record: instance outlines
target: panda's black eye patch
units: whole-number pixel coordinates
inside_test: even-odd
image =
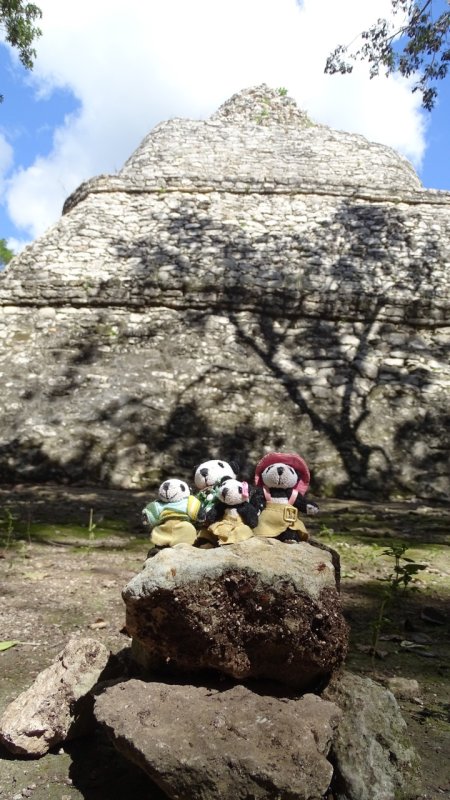
[[[180,483],[180,489],[181,491],[185,491],[186,490],[186,486],[182,483]]]
[[[219,461],[218,464],[219,467],[224,468],[224,464],[223,463]]]
[[[290,470],[293,475],[294,473],[294,469],[291,467],[289,467]]]
[[[227,487],[224,487],[222,491],[222,496],[225,501],[225,499],[229,491]]]
[[[242,494],[242,487],[238,487],[238,490],[239,494]]]

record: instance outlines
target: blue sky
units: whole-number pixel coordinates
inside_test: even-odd
[[[450,75],[438,85],[439,91],[439,99],[433,111],[428,114],[429,120],[426,138],[426,147],[422,165],[418,172],[424,186],[428,188],[440,189],[450,191]]]
[[[161,0],[143,4],[141,0],[128,0],[125,14],[122,0],[78,0],[76,17],[68,12],[65,0],[41,0],[43,35],[37,44],[38,56],[32,74],[22,68],[10,48],[0,44],[0,91],[6,97],[0,108],[0,235],[16,249],[33,240],[59,219],[64,200],[81,181],[99,173],[115,173],[151,128],[160,121],[174,116],[205,118],[237,90],[264,82],[275,87],[282,86],[313,119],[336,128],[359,133],[397,149],[413,163],[425,187],[450,190],[449,132],[450,128],[450,78],[441,83],[438,104],[431,114],[420,109],[420,96],[411,94],[409,82],[397,77],[369,80],[367,66],[358,64],[351,76],[324,76],[323,69],[327,54],[339,43],[345,43],[379,17],[390,13],[390,0],[339,0],[248,0],[228,0],[224,5],[208,0]],[[448,7],[446,0],[434,0],[437,6]]]

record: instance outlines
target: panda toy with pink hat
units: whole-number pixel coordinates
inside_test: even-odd
[[[254,484],[257,487],[250,501],[260,513],[257,525],[252,535],[270,538],[276,538],[281,541],[290,543],[308,540],[308,534],[302,521],[299,517],[300,514],[315,514],[319,510],[316,504],[306,500],[304,496],[309,487],[310,477],[308,466],[300,455],[292,453],[269,452],[256,465]]]

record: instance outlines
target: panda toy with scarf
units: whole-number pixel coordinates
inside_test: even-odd
[[[216,489],[224,478],[236,479],[239,468],[239,464],[235,461],[228,462],[220,459],[213,459],[201,463],[196,466],[194,473],[194,484],[197,491],[197,497],[201,504],[201,517],[203,517],[211,510],[215,503],[216,499]]]
[[[260,513],[257,525],[253,532],[254,536],[259,536],[269,538],[275,538],[288,543],[304,541],[308,540],[308,534],[299,514],[314,514],[318,512],[317,504],[305,500],[304,495],[309,487],[310,475],[307,463],[297,454],[272,452],[265,455],[256,466],[254,483],[257,488],[250,501]]]

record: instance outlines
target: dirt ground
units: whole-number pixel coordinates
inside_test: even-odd
[[[450,509],[417,502],[381,504],[317,499],[322,513],[308,521],[309,533],[340,552],[342,572],[342,603],[353,634],[346,668],[384,683],[392,675],[417,679],[420,689],[417,698],[399,701],[413,743],[422,757],[422,800],[450,799],[450,704],[449,681],[450,659],[450,560],[449,555]],[[124,631],[124,609],[120,590],[142,566],[148,550],[147,535],[140,525],[140,511],[149,499],[143,492],[108,491],[90,487],[0,486],[0,585],[2,594],[0,640],[19,643],[0,653],[0,713],[58,654],[71,636],[93,636],[118,654],[131,643]],[[38,760],[14,758],[0,749],[0,800],[17,800],[28,797],[34,800],[162,800],[164,796],[140,770],[122,759],[100,732],[94,731],[89,736],[61,747]],[[426,565],[380,614],[381,605],[395,561],[384,551],[397,544],[405,544],[411,563]]]

